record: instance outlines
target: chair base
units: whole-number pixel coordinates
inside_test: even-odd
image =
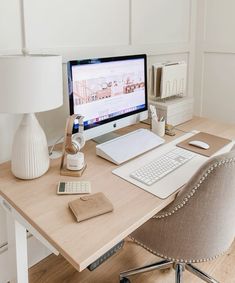
[[[127,277],[138,274],[148,272],[155,270],[158,270],[165,269],[173,267],[175,270],[175,283],[182,283],[183,281],[183,272],[186,270],[190,272],[201,279],[205,282],[210,283],[220,283],[214,279],[207,274],[197,268],[191,264],[181,263],[176,263],[172,261],[166,260],[162,260],[162,261],[145,266],[138,268],[133,269],[123,272],[120,273],[120,283],[129,283],[131,282]]]

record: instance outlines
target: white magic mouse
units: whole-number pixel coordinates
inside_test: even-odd
[[[189,144],[196,147],[203,149],[208,149],[211,147],[206,143],[201,141],[195,140],[191,141],[190,140]]]

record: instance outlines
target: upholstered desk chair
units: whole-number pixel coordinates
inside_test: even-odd
[[[214,259],[228,250],[234,239],[235,233],[235,150],[234,148],[229,152],[210,159],[199,169],[184,187],[171,204],[143,225],[132,234],[130,236],[134,241],[152,253],[164,259],[160,262],[143,267],[120,273],[120,282],[125,283],[130,281],[127,277],[136,274],[151,271],[157,269],[163,269],[173,266],[175,270],[177,283],[182,282],[182,273],[185,269],[207,282],[212,283],[219,283],[215,280],[191,264]]]

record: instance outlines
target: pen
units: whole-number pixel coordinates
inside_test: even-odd
[[[157,120],[158,119],[156,109],[153,105],[150,105],[151,118],[155,118],[155,116]]]

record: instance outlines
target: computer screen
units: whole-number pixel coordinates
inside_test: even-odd
[[[146,118],[147,104],[146,55],[136,55],[106,58],[79,60],[68,62],[68,82],[69,92],[70,114],[80,114],[84,116],[84,127],[85,131],[99,127],[94,133],[89,135],[94,137],[133,123],[136,119],[141,120]],[[129,116],[137,115],[134,120],[127,119]],[[144,118],[137,114],[145,112]],[[104,127],[110,123],[111,127]]]

